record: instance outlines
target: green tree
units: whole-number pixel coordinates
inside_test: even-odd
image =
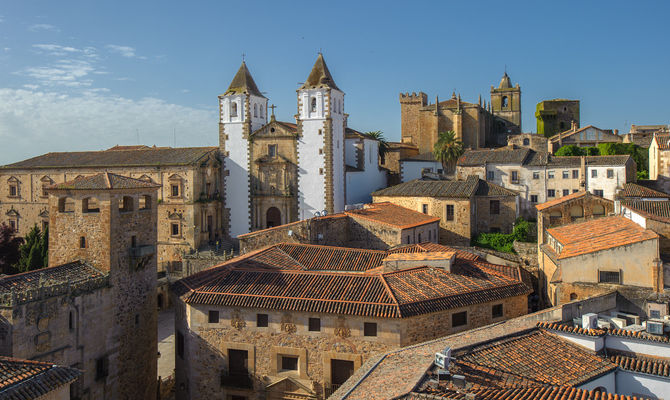
[[[442,163],[443,167],[446,172],[452,172],[455,168],[456,163],[458,159],[464,152],[462,140],[456,138],[455,131],[448,131],[439,133],[437,141],[434,146],[433,153],[436,159]]]
[[[379,130],[375,131],[371,131],[364,133],[367,135],[377,140],[379,144],[379,157],[382,163],[384,163],[385,156],[389,149],[388,142],[384,135],[382,131]]]
[[[638,176],[648,176],[648,152],[636,145],[632,143],[602,143],[597,145],[601,155],[630,155],[632,159],[636,162]]]
[[[19,237],[16,237],[16,231],[10,226],[3,223],[0,226],[0,272],[7,274],[12,274],[17,272],[13,266],[18,262],[20,256],[19,247],[23,243],[23,239]]]
[[[39,228],[35,225],[25,237],[25,241],[19,248],[20,257],[16,266],[20,272],[26,272],[46,267],[48,264],[48,228],[42,233]]]
[[[581,156],[586,155],[584,150],[581,148],[575,145],[565,145],[558,149],[554,155],[557,156]]]

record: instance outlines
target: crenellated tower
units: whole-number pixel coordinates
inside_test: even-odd
[[[345,204],[345,169],[344,140],[346,120],[347,116],[344,112],[344,94],[336,85],[329,71],[322,54],[320,53],[305,83],[297,90],[298,100],[298,113],[296,117],[298,128],[298,142],[297,146],[299,167],[298,177],[299,193],[299,219],[311,218],[318,212],[334,213],[343,211]]]
[[[251,228],[249,135],[267,123],[267,99],[260,91],[256,85],[244,60],[226,92],[219,96],[219,110],[220,114],[219,129],[219,142],[220,150],[224,160],[224,174],[223,181],[225,209],[224,221],[228,221],[227,233],[232,237],[249,232]]]

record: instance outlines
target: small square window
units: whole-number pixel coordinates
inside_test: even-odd
[[[548,171],[548,179],[554,179],[554,175],[555,175],[554,171]]]
[[[599,271],[599,283],[613,283],[620,284],[620,271]]]
[[[268,327],[268,314],[257,314],[257,321],[256,326],[259,327]]]
[[[570,172],[566,170],[562,172],[562,178],[565,179],[569,179],[570,175]]]
[[[449,221],[453,221],[454,219],[454,205],[446,205],[446,220]]]
[[[428,204],[422,204],[422,213],[427,214],[428,214]]]
[[[9,196],[12,197],[16,197],[18,194],[18,189],[17,185],[13,184],[9,186]]]
[[[562,194],[564,196],[566,196],[570,194],[570,190],[568,189],[563,189]]]
[[[298,369],[298,357],[286,356],[281,356],[281,369],[284,371],[297,371]]]
[[[660,311],[661,310],[650,310],[650,318],[655,319],[659,319],[661,318]]]
[[[219,323],[219,311],[215,310],[209,310],[208,315],[208,322],[211,323]]]
[[[592,169],[591,172],[591,176],[592,178],[596,178],[598,175],[597,171],[598,172],[596,169]]]
[[[534,180],[535,179],[540,179],[540,172],[536,171],[534,171],[532,176]]]
[[[499,318],[503,316],[503,304],[497,304],[492,306],[492,318]]]
[[[538,201],[538,196],[536,195],[530,195],[530,202],[533,203],[537,203]]]
[[[574,179],[578,179],[579,177],[579,171],[577,170],[572,170],[572,178]]]
[[[174,197],[178,197],[179,195],[179,185],[175,184],[172,184],[171,187],[171,196]]]
[[[308,330],[310,331],[317,332],[321,330],[321,322],[320,318],[309,318],[308,325]]]
[[[464,312],[460,312],[452,314],[452,327],[456,327],[463,326],[467,325],[467,311],[462,311]]]
[[[555,197],[555,190],[553,189],[548,189],[547,192],[547,197]]]
[[[572,189],[574,190],[571,192],[576,193],[580,190],[576,189]]]
[[[364,336],[377,336],[377,323],[364,322]]]
[[[275,157],[277,154],[277,144],[269,144],[268,147],[268,156],[273,157]]]
[[[600,197],[604,197],[604,193],[603,190],[601,190],[595,189],[594,192],[595,195]]]
[[[172,223],[171,226],[171,235],[174,236],[179,236],[179,224],[177,223]]]
[[[614,178],[614,173],[613,169],[607,169],[607,178],[610,179]]]
[[[518,175],[518,171],[511,171],[510,179],[512,183],[518,183],[519,181]]]

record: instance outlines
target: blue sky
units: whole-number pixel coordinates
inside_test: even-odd
[[[0,165],[52,151],[103,149],[118,144],[158,144],[184,146],[217,145],[217,95],[225,90],[240,64],[242,52],[259,87],[276,106],[277,118],[291,122],[296,111],[296,88],[307,76],[320,48],[339,87],[346,92],[345,111],[350,114],[349,125],[357,130],[383,130],[390,140],[400,139],[399,92],[424,91],[433,102],[436,95],[445,100],[455,89],[465,101],[476,102],[479,94],[488,99],[491,85],[497,85],[505,68],[522,90],[523,131],[535,131],[534,108],[538,101],[559,97],[581,99],[581,123],[627,132],[631,124],[668,124],[670,36],[667,29],[668,2],[637,1],[479,2],[297,1],[293,2],[263,1],[84,1],[4,1],[0,16]]]

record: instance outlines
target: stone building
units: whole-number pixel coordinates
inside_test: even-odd
[[[521,134],[509,136],[507,143],[508,147],[517,148],[528,148],[536,152],[542,153],[547,151],[547,144],[548,140],[545,136],[533,133],[521,133]]]
[[[156,262],[157,184],[108,173],[103,173],[57,184],[47,189],[50,221],[49,250],[49,268],[0,278],[0,313],[2,317],[0,347],[2,355],[51,362],[83,370],[84,374],[72,388],[72,399],[153,399],[156,393],[157,343]]]
[[[549,300],[553,305],[560,304],[623,286],[643,288],[655,293],[664,293],[664,266],[659,257],[659,236],[651,230],[643,228],[634,222],[622,216],[608,216],[546,229],[544,233],[544,243],[540,244],[539,261]]]
[[[380,190],[372,193],[374,202],[388,202],[435,217],[440,218],[439,240],[440,244],[468,246],[472,237],[483,232],[492,232],[511,233],[515,221],[518,215],[518,193],[481,179],[476,176],[470,176],[463,180],[433,180],[429,179],[415,180]]]
[[[172,262],[181,260],[181,254],[200,247],[225,236],[222,212],[221,191],[221,164],[216,147],[182,148],[161,148],[142,146],[116,146],[104,151],[49,153],[12,164],[0,167],[0,221],[13,226],[22,237],[35,225],[43,229],[49,222],[48,196],[46,190],[49,186],[84,176],[107,172],[131,177],[160,185],[157,209],[158,216],[157,225],[158,239],[157,256],[158,266],[161,271]]]
[[[625,184],[636,180],[636,163],[629,155],[572,157],[556,157],[543,152],[536,152],[531,149],[509,146],[501,149],[477,150],[466,151],[458,160],[456,175],[460,180],[470,175],[475,175],[501,186],[518,192],[520,197],[520,213],[527,218],[535,218],[535,205],[583,190],[613,200],[616,194]]]
[[[580,147],[594,147],[601,143],[623,143],[623,138],[618,135],[618,130],[604,130],[591,125],[581,128],[580,129],[574,121],[572,127],[568,130],[560,132],[548,138],[548,150],[552,155],[563,146],[572,145]]]
[[[367,204],[360,208],[347,210],[342,213],[335,214],[299,221],[238,236],[240,251],[241,255],[271,245],[285,242],[293,243],[362,248],[378,250],[384,250],[404,244],[431,242],[437,243],[439,218],[432,216],[387,202]]]
[[[483,103],[480,96],[478,103],[469,103],[461,100],[460,96],[454,92],[449,100],[440,102],[437,97],[434,104],[429,104],[425,93],[400,93],[399,98],[401,109],[401,135],[403,143],[412,144],[417,147],[419,154],[431,154],[439,133],[451,130],[463,143],[466,148],[479,148],[504,145],[509,134],[516,134],[521,132],[521,90],[519,84],[513,87],[509,76],[505,73],[498,87],[491,86],[490,104]]]
[[[392,186],[402,182],[401,160],[419,155],[418,148],[411,143],[393,142],[387,142],[387,150],[380,160],[380,166],[387,169],[388,186]]]
[[[0,371],[2,371],[0,382],[0,397],[5,400],[21,400],[25,399],[46,400],[72,400],[70,386],[81,376],[82,372],[74,368],[61,366],[50,363],[30,360],[26,360],[0,356]]]
[[[176,298],[176,375],[177,399],[219,398],[238,399],[314,399],[327,397],[372,355],[525,314],[530,289],[521,282],[520,268],[490,264],[471,253],[429,243],[404,246],[392,251],[381,251],[295,244],[280,244],[250,253],[177,282],[174,287]]]
[[[219,136],[220,150],[224,157],[225,181],[224,195],[226,219],[231,237],[327,213],[332,214],[343,210],[346,204],[369,202],[369,191],[386,186],[386,171],[379,167],[378,140],[347,127],[347,115],[344,111],[344,94],[336,85],[322,55],[320,53],[307,79],[297,92],[298,110],[295,122],[267,121],[267,99],[258,89],[244,61],[233,79],[227,91],[219,97]]]
[[[619,208],[618,212],[623,216],[637,223],[642,227],[653,231],[659,235],[659,250],[661,259],[670,263],[670,202],[667,198],[664,200],[645,200],[625,199],[619,200]],[[670,270],[667,270],[665,282],[670,285]]]
[[[641,147],[649,148],[654,135],[670,134],[670,125],[636,125],[632,124],[629,133],[624,135],[624,143],[633,143]]]
[[[648,149],[649,153],[648,159],[649,161],[649,179],[657,181],[657,186],[667,193],[670,189],[670,134],[655,134]]]
[[[535,116],[537,121],[537,134],[547,137],[551,137],[560,132],[566,131],[572,127],[574,123],[578,129],[580,125],[580,104],[579,100],[556,99],[552,100],[546,100],[537,104]]]

